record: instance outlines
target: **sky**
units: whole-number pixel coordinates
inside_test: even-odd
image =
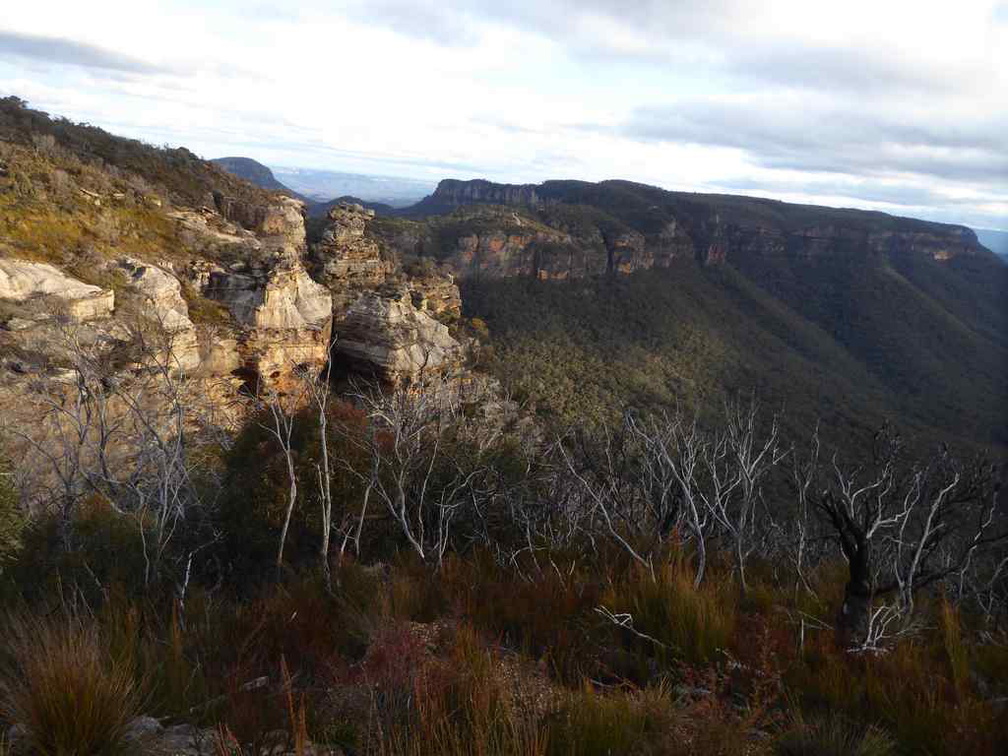
[[[873,0],[752,2],[740,0],[445,0],[427,4],[402,0],[307,0],[279,3],[260,0],[49,0],[6,4],[0,18],[0,95],[18,95],[37,108],[158,144],[184,145],[206,158],[241,154],[274,165],[429,179],[477,177],[520,184],[555,178],[635,180],[677,190],[728,192],[839,206],[868,208],[985,228],[1008,229],[1008,2],[1004,0]]]

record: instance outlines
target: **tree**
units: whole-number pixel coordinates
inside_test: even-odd
[[[455,517],[466,507],[479,507],[483,493],[476,483],[485,470],[479,461],[466,460],[456,454],[465,424],[458,394],[447,382],[432,380],[423,385],[399,386],[387,391],[378,389],[358,390],[355,396],[367,415],[368,427],[364,437],[355,441],[364,451],[365,463],[351,468],[363,485],[363,501],[358,520],[357,540],[372,499],[383,506],[412,550],[424,561],[439,566],[451,541]]]
[[[848,578],[837,625],[841,642],[850,649],[876,650],[892,637],[914,631],[915,595],[921,590],[962,573],[972,560],[1006,538],[1004,515],[996,509],[992,466],[980,460],[962,464],[944,448],[923,464],[905,461],[900,438],[887,428],[875,435],[871,463],[844,469],[835,457],[818,493],[810,497],[828,534],[836,541],[848,565]]]

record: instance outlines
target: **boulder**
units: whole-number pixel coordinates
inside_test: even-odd
[[[147,306],[146,314],[157,322],[165,331],[174,332],[193,329],[193,324],[189,317],[188,306],[181,294],[181,284],[175,276],[159,268],[131,258],[120,261],[120,267],[129,276],[129,285],[139,293]]]
[[[128,740],[135,742],[146,742],[162,734],[165,729],[155,717],[145,715],[135,718],[129,723],[125,737]]]
[[[447,327],[413,305],[410,291],[406,289],[387,297],[376,293],[364,293],[349,309],[339,327],[335,351],[353,367],[373,373],[390,384],[409,384],[415,382],[426,372],[444,373],[460,366],[463,356],[463,348],[450,334]]]
[[[68,275],[52,265],[16,259],[0,259],[0,298],[17,302],[40,299],[50,303],[57,309],[64,311],[75,322],[84,322],[106,317],[112,314],[115,304],[114,292],[81,281]]]

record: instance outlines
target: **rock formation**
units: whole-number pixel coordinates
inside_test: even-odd
[[[331,291],[333,321],[336,334],[335,355],[346,368],[375,376],[391,384],[411,383],[424,371],[444,372],[458,366],[462,360],[463,349],[438,319],[453,320],[461,315],[461,302],[458,289],[450,275],[441,272],[431,265],[412,265],[403,270],[395,262],[383,258],[379,244],[367,234],[367,226],[374,217],[374,212],[354,203],[342,203],[329,210],[329,223],[320,241],[313,246],[310,257],[316,276]]]
[[[323,233],[322,240],[312,247],[311,261],[316,278],[331,289],[333,300],[333,314],[337,321],[341,320],[350,306],[362,292],[374,289],[384,283],[392,271],[393,265],[382,259],[379,245],[365,234],[367,224],[375,215],[374,211],[366,209],[359,204],[341,203],[330,210],[328,214],[329,224]]]
[[[411,291],[404,287],[396,295],[364,294],[349,308],[341,324],[335,346],[335,352],[353,368],[361,372],[374,374],[382,380],[395,385],[411,383],[428,374],[442,374],[458,367],[463,359],[463,348],[450,334],[447,327],[414,305]]]
[[[21,303],[33,301],[45,309],[49,308],[63,312],[73,321],[85,322],[109,316],[113,312],[115,304],[114,292],[81,281],[48,264],[15,259],[0,259],[0,299]]]

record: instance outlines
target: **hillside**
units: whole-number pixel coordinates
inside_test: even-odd
[[[250,158],[244,157],[224,157],[212,159],[211,162],[219,166],[229,173],[272,192],[278,192],[308,202],[307,198],[292,190],[276,179],[270,168]]]
[[[265,189],[183,149],[159,148],[38,112],[14,97],[0,101],[0,755],[107,754],[390,756],[587,756],[609,754],[1001,754],[1008,739],[1008,581],[1008,511],[997,506],[999,468],[972,452],[1005,450],[1005,267],[964,228],[731,197],[684,197],[625,182],[553,182],[534,188],[446,182],[425,206],[401,216],[338,200],[318,219],[247,162],[231,163],[267,185]]]
[[[799,205],[748,197],[678,193],[627,182],[557,182],[520,186],[444,180],[433,195],[394,218],[378,218],[375,231],[391,249],[440,260],[461,280],[466,314],[487,321],[494,346],[494,369],[518,395],[562,416],[613,416],[627,406],[660,406],[682,401],[710,407],[726,392],[754,390],[790,408],[804,424],[823,417],[841,444],[889,418],[934,439],[945,437],[1004,448],[1008,441],[1008,317],[1008,267],[981,245],[970,229],[873,212]]]

